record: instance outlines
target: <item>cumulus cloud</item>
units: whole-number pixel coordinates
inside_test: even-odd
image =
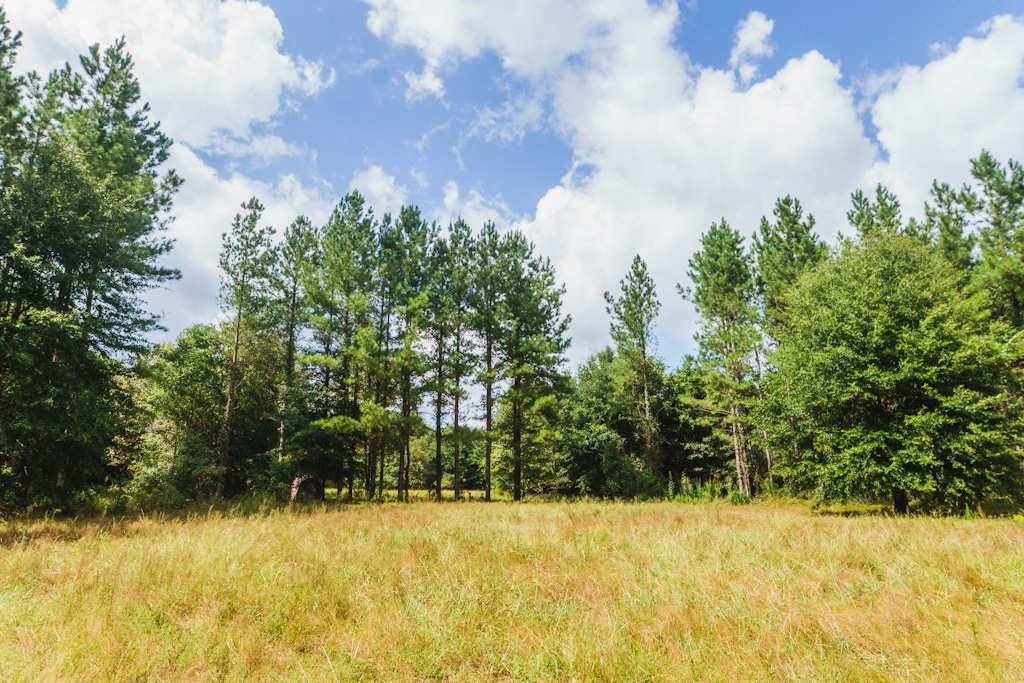
[[[407,93],[407,99],[413,101],[432,96],[439,99],[444,97],[444,86],[442,80],[437,76],[433,67],[427,65],[421,73],[409,72],[403,74],[408,86]]]
[[[271,8],[251,0],[150,0],[143,3],[132,0],[68,0],[60,5],[54,0],[8,0],[4,4],[9,20],[26,35],[19,54],[19,68],[47,72],[80,55],[92,44],[109,45],[123,35],[136,64],[135,72],[142,85],[144,99],[150,102],[170,137],[198,148],[223,146],[226,138],[246,143],[258,137],[252,126],[267,123],[281,110],[286,93],[310,97],[334,83],[334,71],[325,72],[323,63],[281,53],[282,28]],[[261,145],[261,152],[274,151],[271,147]]]
[[[906,66],[891,73],[876,90],[870,113],[887,157],[873,166],[866,180],[868,184],[881,182],[897,193],[906,208],[914,215],[920,215],[933,178],[956,186],[969,179],[969,159],[977,157],[983,148],[992,151],[1000,159],[1024,157],[1024,44],[1024,17],[1000,16],[981,26],[977,35],[964,38],[955,46],[924,66]]]
[[[498,141],[505,145],[521,142],[527,134],[541,128],[544,114],[543,106],[537,97],[520,96],[505,101],[499,108],[484,107],[477,113],[477,117],[470,129],[469,136],[477,136],[489,141]]]
[[[451,0],[427,6],[412,0],[366,0],[371,5],[368,26],[378,37],[419,51],[426,66],[441,74],[488,51],[499,57],[510,80],[529,83],[526,98],[551,109],[546,121],[573,147],[573,170],[539,200],[534,215],[518,223],[555,263],[561,279],[569,283],[566,308],[572,313],[575,361],[609,341],[602,292],[614,289],[636,252],[648,261],[663,303],[659,326],[663,352],[671,364],[692,345],[696,313],[674,293],[675,282],[687,283],[688,262],[711,222],[723,218],[749,236],[781,195],[794,195],[818,218],[819,231],[828,239],[844,228],[850,192],[882,180],[904,195],[908,215],[920,214],[919,201],[935,176],[955,167],[966,174],[968,158],[985,146],[1002,158],[1019,155],[1024,142],[1022,107],[1022,20],[1000,17],[923,67],[908,67],[871,79],[871,93],[846,85],[839,64],[814,51],[790,59],[776,72],[757,81],[758,60],[773,54],[771,18],[753,11],[737,26],[728,70],[695,65],[673,43],[679,17],[675,3],[652,4],[639,0],[614,3],[522,2]],[[463,200],[457,184],[445,187],[445,206],[454,208]],[[508,116],[480,117],[480,130],[498,130]],[[870,117],[877,128],[877,140],[866,133],[863,118]]]
[[[747,83],[757,76],[758,66],[755,60],[774,54],[774,46],[769,42],[774,26],[774,21],[767,18],[765,14],[759,11],[752,11],[738,25],[735,32],[733,48],[730,55],[729,64],[739,75],[742,82]]]
[[[211,322],[217,319],[219,309],[216,295],[220,286],[218,261],[224,233],[230,230],[231,222],[243,203],[255,195],[265,207],[262,223],[274,227],[279,234],[299,215],[306,215],[316,224],[324,224],[336,202],[330,187],[305,185],[292,175],[284,175],[272,182],[257,181],[242,174],[220,175],[187,147],[174,146],[171,163],[186,180],[174,202],[174,219],[166,234],[175,240],[175,248],[166,259],[169,266],[181,269],[182,279],[165,289],[153,291],[148,298],[153,311],[165,314],[163,321],[171,337],[185,327],[198,322]]]
[[[264,222],[281,230],[301,213],[317,222],[325,220],[335,202],[333,189],[323,184],[305,185],[290,174],[265,183],[238,173],[218,173],[193,150],[244,158],[260,163],[302,153],[300,146],[258,130],[287,105],[287,96],[312,97],[333,82],[333,71],[325,72],[322,64],[281,53],[282,29],[272,10],[260,3],[243,0],[72,0],[7,0],[3,4],[12,25],[24,33],[17,66],[21,71],[36,70],[44,74],[69,62],[76,66],[78,57],[96,42],[105,47],[124,35],[146,100],[165,131],[176,140],[168,164],[186,180],[173,204],[174,219],[165,235],[175,240],[175,248],[166,258],[166,264],[181,269],[183,278],[149,294],[151,309],[166,314],[163,322],[171,336],[192,323],[217,319],[218,261],[222,233],[228,231],[241,203],[256,195],[266,207]]]
[[[396,216],[403,205],[407,202],[408,192],[405,187],[397,184],[395,177],[385,172],[380,165],[371,165],[355,174],[349,184],[349,191],[357,190],[362,195],[380,216],[387,212]]]
[[[517,222],[521,221],[523,217],[516,215],[508,205],[499,197],[486,197],[480,192],[474,189],[464,196],[455,181],[448,181],[443,188],[443,200],[441,206],[430,211],[430,217],[442,225],[452,223],[460,217],[477,230],[487,222],[492,222],[500,229],[504,229]]]
[[[415,0],[366,0],[371,7],[366,25],[377,36],[394,44],[416,49],[424,58],[425,70],[417,77],[406,77],[414,94],[425,79],[432,81],[461,62],[488,52],[496,53],[507,70],[530,78],[540,78],[561,66],[570,58],[590,49],[595,41],[612,28],[610,24],[621,12],[607,3],[550,2],[546,0],[524,0],[512,3],[501,0],[442,0],[426,3]],[[656,11],[676,15],[678,11],[673,5],[667,4]],[[439,85],[432,83],[435,93]]]

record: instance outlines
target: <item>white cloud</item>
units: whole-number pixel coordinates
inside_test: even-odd
[[[214,140],[206,149],[212,152],[238,158],[245,157],[256,162],[261,162],[265,164],[275,159],[300,155],[304,151],[299,146],[288,142],[276,135],[255,136],[247,141],[241,141],[235,138],[221,137]]]
[[[386,173],[380,165],[371,165],[355,174],[349,184],[349,191],[356,190],[365,198],[370,206],[380,215],[387,213],[397,216],[401,207],[407,202],[408,192],[404,186],[397,185],[395,177]]]
[[[316,225],[325,222],[336,202],[330,187],[307,187],[292,175],[282,176],[272,183],[260,182],[239,174],[222,176],[204,163],[193,151],[183,146],[174,146],[171,163],[186,180],[175,200],[173,211],[175,218],[166,235],[176,240],[175,247],[166,259],[168,265],[182,270],[182,279],[165,289],[152,292],[148,298],[154,311],[167,314],[163,321],[172,337],[184,327],[199,322],[212,322],[218,317],[217,294],[220,285],[218,260],[222,242],[222,234],[229,230],[234,215],[240,211],[240,205],[255,195],[265,207],[262,223],[274,227],[279,235],[298,215],[307,215]]]
[[[933,179],[957,185],[969,180],[969,159],[976,158],[984,147],[1004,162],[1009,157],[1020,160],[1024,155],[1024,19],[1001,15],[979,28],[979,35],[963,38],[956,47],[923,67],[907,66],[894,72],[870,107],[871,116],[878,129],[878,139],[889,157],[874,166],[866,179],[868,186],[878,182],[885,184],[899,196],[907,214],[920,215]]]
[[[408,86],[407,95],[407,99],[414,101],[430,96],[440,99],[444,97],[444,85],[440,78],[437,76],[433,67],[427,65],[421,73],[409,72],[403,74]]]
[[[406,77],[414,95],[423,80],[430,80],[436,93],[438,74],[462,61],[476,57],[487,51],[496,52],[506,69],[533,79],[550,74],[572,56],[581,54],[612,29],[610,22],[614,20],[629,3],[581,3],[572,1],[524,0],[515,3],[502,0],[438,0],[426,3],[415,0],[366,0],[371,7],[367,25],[374,34],[395,44],[415,48],[424,57],[425,69],[419,77]],[[657,11],[675,16],[679,10],[673,5],[667,4]]]
[[[477,231],[487,222],[492,222],[500,229],[504,229],[524,218],[516,215],[508,205],[499,197],[486,197],[477,190],[470,190],[467,196],[463,196],[456,181],[448,181],[443,188],[443,200],[441,205],[430,212],[430,218],[442,225],[447,225],[461,218]]]
[[[747,83],[757,76],[758,66],[755,60],[771,56],[774,52],[774,46],[769,42],[774,26],[773,20],[768,19],[765,14],[759,11],[753,11],[737,25],[734,38],[734,44],[729,61],[730,67],[737,71],[742,82]]]
[[[658,329],[668,363],[676,363],[682,350],[693,349],[696,313],[674,293],[674,283],[687,281],[688,260],[699,247],[700,234],[722,217],[749,236],[781,195],[793,194],[818,220],[819,231],[828,239],[845,227],[850,191],[884,180],[905,197],[906,215],[920,214],[919,201],[934,178],[955,168],[964,176],[968,159],[985,146],[1001,158],[1020,157],[1024,143],[1021,74],[1024,34],[1021,19],[1000,18],[923,68],[910,67],[869,79],[873,91],[866,103],[844,81],[838,64],[813,51],[788,61],[780,70],[755,83],[757,60],[773,54],[771,19],[754,11],[738,25],[728,71],[696,66],[673,45],[679,16],[676,3],[650,4],[641,0],[590,3],[537,1],[510,3],[454,0],[425,4],[410,0],[367,0],[372,7],[368,26],[377,36],[417,50],[436,75],[490,50],[500,58],[510,80],[530,84],[526,97],[550,108],[548,120],[573,148],[573,170],[539,200],[534,216],[518,223],[557,266],[559,278],[568,283],[566,308],[573,316],[574,360],[606,344],[608,322],[601,293],[614,289],[637,251],[649,262],[663,305]],[[456,184],[445,187],[445,207],[450,213],[464,202]],[[482,117],[477,126],[502,140],[498,123],[510,117]],[[878,129],[877,142],[867,135],[861,116],[868,112]]]
[[[502,106],[496,109],[486,106],[478,112],[476,120],[471,127],[469,136],[479,136],[488,141],[499,141],[504,144],[520,143],[528,133],[540,129],[543,119],[544,111],[542,103],[535,97],[527,97],[522,95],[506,101]]]
[[[315,95],[333,82],[333,71],[325,75],[322,64],[281,53],[282,29],[272,10],[260,3],[243,0],[69,0],[60,7],[52,0],[6,0],[4,6],[12,26],[24,32],[23,45],[18,54],[18,69],[46,73],[69,62],[77,67],[77,58],[93,44],[107,46],[124,35],[141,85],[143,99],[152,105],[153,116],[176,142],[167,164],[186,180],[172,206],[174,219],[165,235],[175,240],[175,247],[165,259],[167,265],[181,269],[182,279],[148,295],[152,310],[167,314],[163,321],[171,336],[192,323],[216,320],[221,238],[244,200],[256,195],[265,206],[264,222],[281,230],[302,213],[316,222],[324,222],[335,202],[329,185],[307,186],[288,174],[263,183],[241,174],[220,174],[201,160],[194,148],[260,162],[303,153],[301,148],[277,136],[254,131],[254,127],[269,122],[283,107],[286,93],[304,97]]]
[[[227,137],[246,143],[254,139],[253,125],[268,123],[281,109],[285,92],[311,97],[334,82],[334,70],[324,73],[323,64],[280,52],[283,36],[281,26],[270,7],[248,0],[68,0],[60,9],[54,0],[7,0],[4,5],[12,25],[24,32],[24,45],[19,52],[19,68],[48,72],[85,51],[91,44],[109,45],[123,35],[136,64],[135,72],[142,86],[143,97],[159,115],[165,133],[198,149],[218,145]]]

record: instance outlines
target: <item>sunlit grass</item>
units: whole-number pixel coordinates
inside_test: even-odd
[[[746,506],[577,502],[522,504],[378,504],[270,507],[114,520],[10,520],[0,525],[0,680],[570,680],[1019,681],[1024,679],[1024,520],[818,516],[804,506],[778,504]]]

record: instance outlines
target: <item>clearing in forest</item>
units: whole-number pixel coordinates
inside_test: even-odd
[[[576,502],[549,503],[329,505],[110,520],[11,520],[0,524],[0,680],[665,680],[1020,681],[1024,675],[1024,519],[954,519],[822,515],[790,502],[752,505]]]

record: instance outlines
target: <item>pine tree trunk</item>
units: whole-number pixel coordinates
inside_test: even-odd
[[[442,457],[442,417],[443,395],[439,385],[436,399],[435,412],[435,492],[436,498],[439,502],[441,499],[443,468]]]
[[[223,496],[229,458],[231,425],[233,416],[236,393],[238,357],[240,342],[240,329],[243,310],[239,307],[236,314],[232,355],[229,376],[228,394],[218,442],[218,465],[220,472],[215,494],[219,498]]]
[[[768,445],[768,435],[766,430],[762,428],[761,433],[764,445],[764,449],[770,490],[774,494],[774,483],[772,471],[772,460],[770,451]],[[755,347],[754,354],[758,376],[758,394],[759,400],[763,405],[764,401],[764,395],[761,387],[760,380],[762,373],[759,348]]]
[[[282,394],[282,402],[281,417],[279,423],[279,442],[278,447],[279,462],[283,461],[284,453],[284,445],[286,433],[285,417],[289,408],[290,389],[294,374],[295,354],[295,311],[297,296],[297,290],[293,287],[289,303],[289,315],[286,346],[285,375],[285,382]]]
[[[492,402],[493,382],[491,381],[493,368],[493,341],[488,337],[486,347],[487,381],[485,391],[485,500],[490,503],[492,490],[491,481],[492,432]]]
[[[747,453],[739,421],[741,416],[741,412],[739,406],[734,406],[731,410],[733,419],[732,424],[732,428],[738,483],[740,492],[748,496],[752,495],[750,478],[749,473],[749,466]]]
[[[737,483],[741,492],[744,492],[744,480],[743,469],[741,465],[741,459],[738,432],[738,427],[735,421],[731,424],[732,429],[731,429],[733,438],[735,463],[737,478]],[[735,412],[733,408],[732,413],[735,418]]]
[[[400,440],[398,456],[398,470],[396,488],[398,502],[403,502],[403,486],[405,481],[407,462],[407,456],[409,441],[409,432],[408,421],[411,411],[410,404],[410,400],[407,382],[403,380],[403,391],[401,412],[402,414],[402,423],[400,433]]]
[[[378,490],[379,494],[383,499],[384,491],[384,485],[385,463],[386,459],[383,444],[383,438],[382,441],[382,445],[379,457],[379,479]]]
[[[642,377],[643,383],[644,415],[645,445],[646,449],[646,457],[648,464],[653,468],[655,464],[655,449],[649,391],[649,372],[645,346],[641,348]]]
[[[519,391],[521,384],[520,378],[516,377],[514,381],[515,399],[513,402],[513,453],[514,475],[514,500],[519,502],[522,498],[522,401],[519,395]]]
[[[453,475],[453,481],[454,499],[459,500],[461,496],[461,488],[459,466],[459,449],[460,443],[458,430],[459,428],[459,387],[460,383],[458,375],[455,379],[455,387],[453,407],[453,452],[454,456]]]

